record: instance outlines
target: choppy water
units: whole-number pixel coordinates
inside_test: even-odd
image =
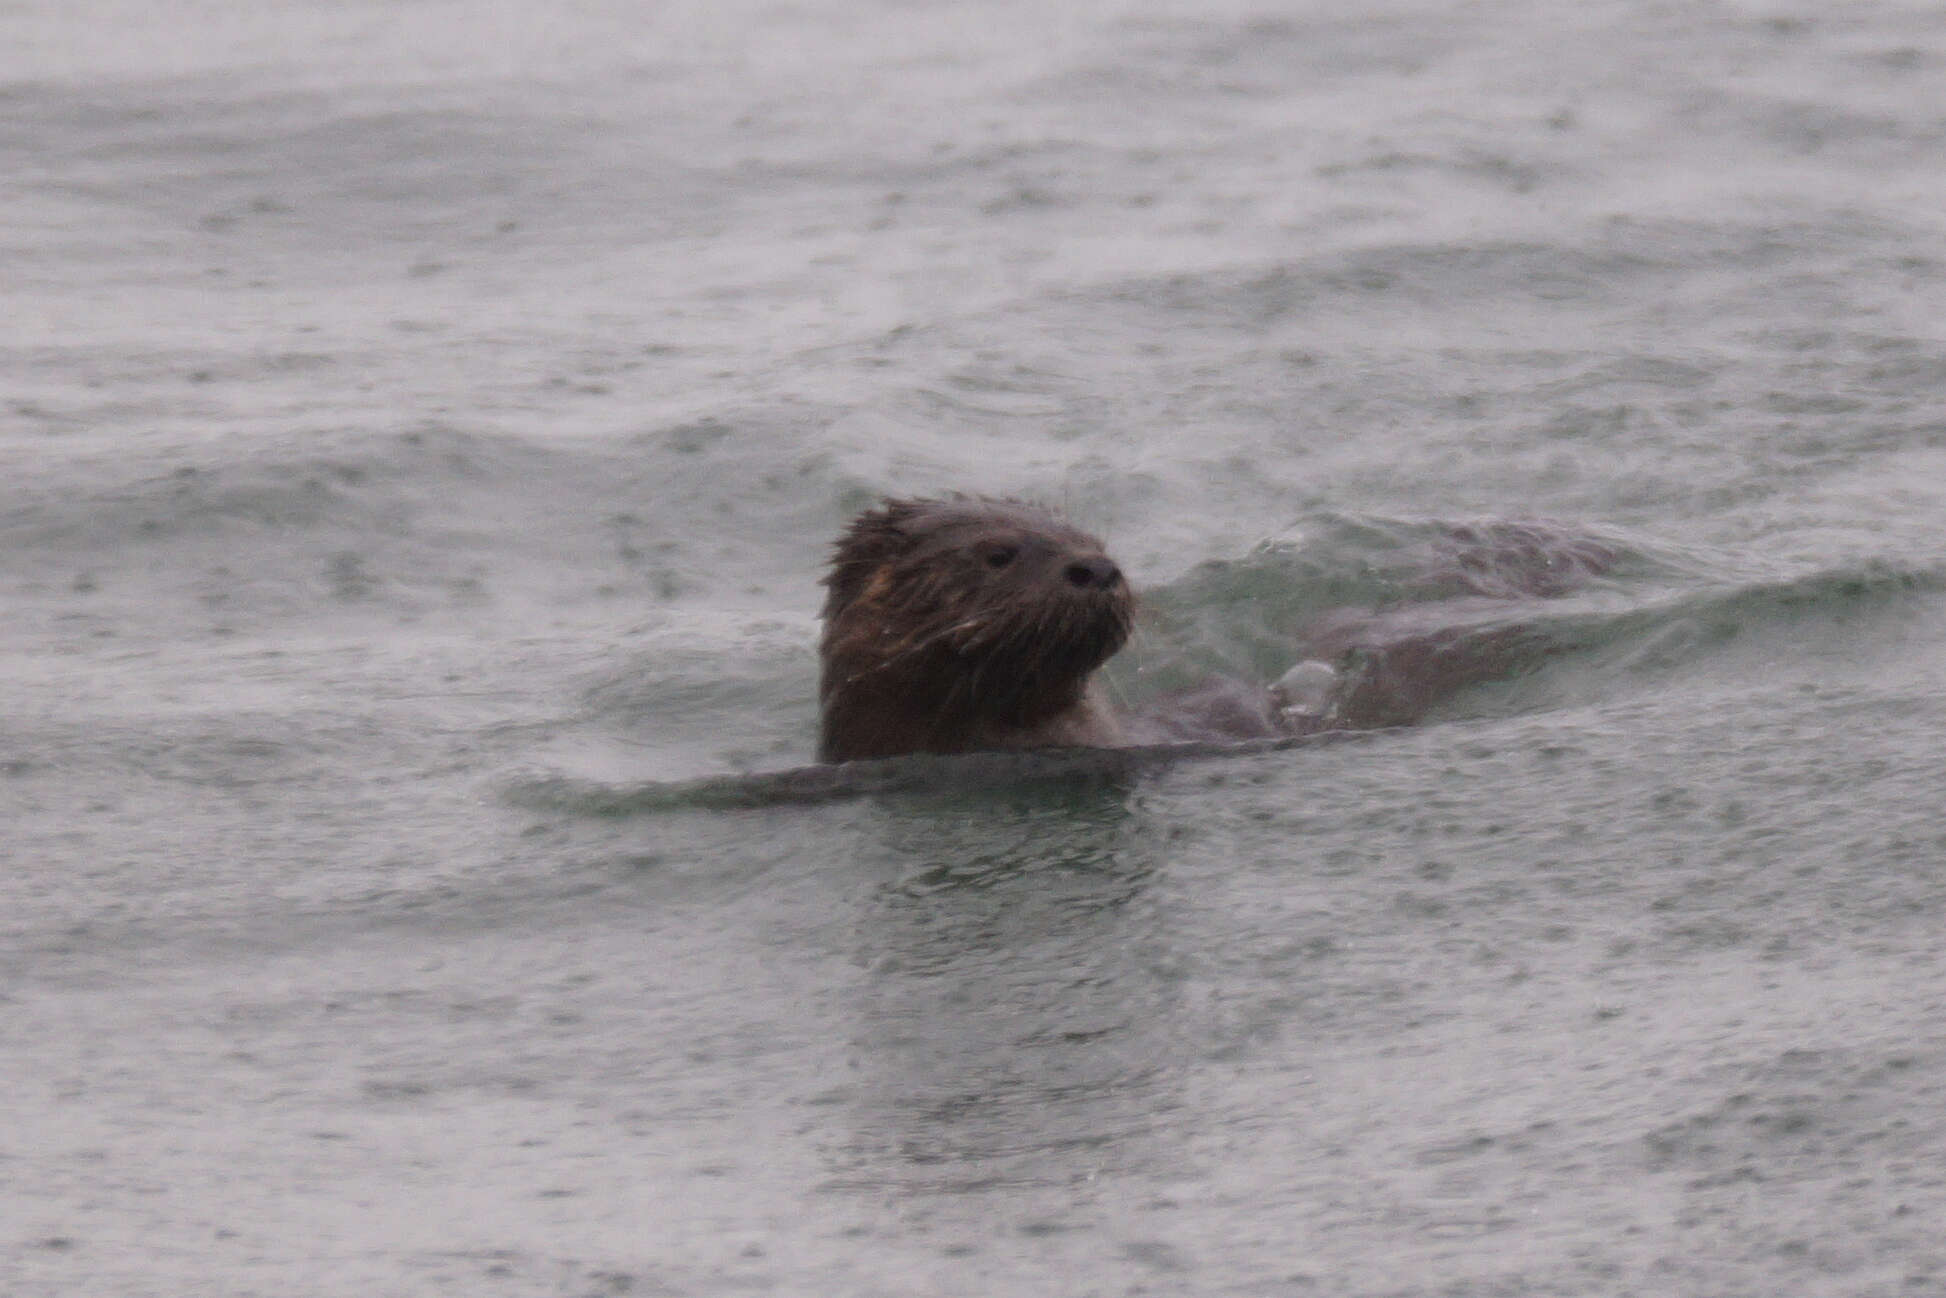
[[[1946,11],[1896,3],[1317,5],[206,3],[27,3],[0,11],[0,396],[0,1062],[0,1288],[10,1295],[1904,1294],[1946,1292],[1942,766],[1946,766]],[[1405,732],[1142,768],[925,763],[870,796],[733,805],[720,778],[810,759],[817,563],[840,522],[881,491],[1031,493],[1106,534],[1152,611],[1115,684],[1132,697],[1211,669],[1274,674],[1290,635],[1322,607],[1416,599],[1404,555],[1445,522],[1543,516],[1606,539],[1627,561],[1544,612],[1560,655]]]

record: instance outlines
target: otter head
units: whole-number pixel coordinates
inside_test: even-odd
[[[1133,600],[1121,573],[1096,540],[1040,508],[1007,499],[949,498],[892,500],[855,518],[838,542],[828,575],[821,642],[821,761],[837,761],[901,754],[1088,742],[1088,677],[1128,639]]]

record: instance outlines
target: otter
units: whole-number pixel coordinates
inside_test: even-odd
[[[953,497],[888,500],[856,517],[839,539],[828,571],[821,650],[819,761],[836,762],[904,754],[1063,746],[1108,747],[1126,743],[1125,730],[1092,685],[1091,676],[1129,639],[1135,604],[1125,577],[1097,540],[1036,505],[1014,500]]]
[[[1018,500],[955,496],[886,500],[856,517],[839,538],[827,573],[821,651],[819,761],[830,763],[907,754],[1052,747],[1095,747],[1262,739],[1411,724],[1458,690],[1529,669],[1560,649],[1529,626],[1504,616],[1518,598],[1563,595],[1616,560],[1613,548],[1535,524],[1503,523],[1447,528],[1444,550],[1431,556],[1440,584],[1463,597],[1382,613],[1340,610],[1327,614],[1293,646],[1297,664],[1268,688],[1222,677],[1152,702],[1138,713],[1116,713],[1100,695],[1093,674],[1128,641],[1135,613],[1135,596],[1101,542],[1043,507]]]

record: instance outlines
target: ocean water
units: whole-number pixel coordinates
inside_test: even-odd
[[[22,0],[0,12],[0,1202],[0,1290],[10,1296],[341,1295],[1905,1295],[1946,1292],[1946,817],[1946,10],[1922,3],[935,3]],[[1401,730],[1138,766],[1027,759],[893,763],[889,778],[796,796],[769,776],[812,759],[818,567],[843,520],[884,492],[1027,494],[1100,531],[1146,598],[1144,627],[1111,676],[1128,699],[1213,671],[1272,678],[1309,621],[1334,608],[1423,609],[1413,557],[1451,525],[1544,518],[1621,556],[1588,586],[1521,610],[1558,652]]]

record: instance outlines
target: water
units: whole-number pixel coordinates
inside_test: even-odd
[[[478,1294],[1907,1294],[1946,1291],[1941,923],[1946,317],[1946,15],[1902,4],[1081,5],[93,4],[24,3],[0,13],[0,271],[8,302],[0,431],[0,851],[0,1287],[11,1295]],[[1213,669],[1274,676],[1293,631],[1332,605],[1412,600],[1411,547],[1454,521],[1542,517],[1604,540],[1626,561],[1537,615],[1564,651],[1537,674],[1471,691],[1413,730],[1159,765],[920,763],[875,792],[801,800],[720,796],[811,757],[817,569],[829,537],[877,493],[954,489],[1036,495],[1106,535],[1151,609],[1113,684],[1131,698]]]

